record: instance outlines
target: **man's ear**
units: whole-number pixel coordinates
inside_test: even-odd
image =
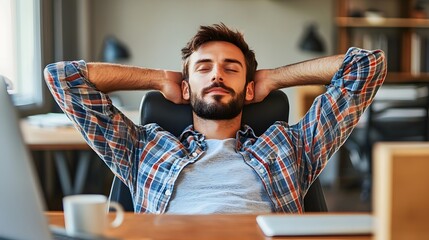
[[[187,101],[191,100],[190,99],[189,82],[185,80],[184,79],[181,83],[182,93],[182,98]]]
[[[254,98],[254,81],[249,82],[246,86],[246,94],[245,98],[246,102],[252,102]]]

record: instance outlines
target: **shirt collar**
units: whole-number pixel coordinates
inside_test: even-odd
[[[179,137],[180,141],[183,141],[187,139],[188,137],[193,136],[197,141],[201,141],[205,139],[205,136],[197,131],[195,130],[193,125],[188,125],[190,126],[186,127]]]
[[[202,133],[199,132],[194,129],[193,125],[189,125],[189,126],[185,128],[185,129],[179,137],[180,142],[186,147],[191,150],[199,146],[204,150],[206,150],[205,137]]]
[[[237,149],[240,149],[244,144],[244,146],[249,144],[250,143],[255,141],[257,137],[251,127],[247,125],[243,125],[241,129],[237,131],[236,138],[237,142],[236,143]],[[182,133],[179,138],[181,142],[185,142],[189,143],[193,140],[194,140],[200,143],[203,143],[205,139],[205,136],[201,133],[195,130],[193,125],[189,125]],[[248,141],[251,140],[250,142]]]
[[[237,149],[241,149],[243,146],[245,147],[251,144],[256,141],[257,137],[255,134],[253,129],[248,125],[244,124],[241,129],[237,132],[236,137],[237,141],[236,144]]]

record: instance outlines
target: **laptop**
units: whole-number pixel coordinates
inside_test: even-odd
[[[19,125],[19,120],[18,115],[6,88],[4,80],[0,77],[0,239],[54,239],[58,238],[65,239],[71,237],[67,239],[100,239],[100,236],[90,236],[86,234],[82,234],[71,236],[67,236],[64,228],[54,227],[50,227],[44,212],[45,207],[38,178],[36,174],[31,156],[23,140]]]
[[[333,214],[325,213],[323,214],[302,214],[304,215],[292,214],[266,215],[259,215],[256,219],[259,226],[265,235],[270,237],[277,236],[292,236],[337,235],[369,235],[373,233],[374,227],[373,216],[369,214],[351,214],[345,213]]]

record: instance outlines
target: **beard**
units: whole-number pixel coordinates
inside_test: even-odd
[[[232,119],[239,115],[243,108],[245,100],[245,89],[237,94],[234,90],[226,86],[222,83],[215,83],[210,86],[202,90],[202,94],[205,94],[205,92],[214,87],[221,87],[226,90],[232,94],[232,99],[227,103],[222,103],[221,100],[223,96],[216,95],[212,97],[216,102],[210,103],[203,102],[205,101],[190,89],[189,85],[189,91],[191,98],[190,103],[193,111],[198,117],[209,120],[227,120]]]

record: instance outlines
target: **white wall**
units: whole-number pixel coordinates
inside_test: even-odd
[[[104,36],[113,34],[124,42],[131,49],[132,57],[127,63],[144,67],[181,70],[180,50],[195,33],[200,25],[206,25],[223,22],[229,26],[244,32],[246,40],[255,51],[260,68],[272,68],[319,56],[301,52],[297,47],[305,26],[311,22],[317,22],[321,34],[327,45],[327,54],[334,53],[334,32],[333,21],[334,11],[333,0],[180,0],[92,0],[90,8],[91,32],[91,60],[99,60]],[[142,92],[122,92],[118,94],[128,108],[138,108]],[[293,113],[294,107],[292,101],[291,108],[291,122],[296,121],[296,117]],[[292,100],[294,97],[294,89],[285,90]]]

